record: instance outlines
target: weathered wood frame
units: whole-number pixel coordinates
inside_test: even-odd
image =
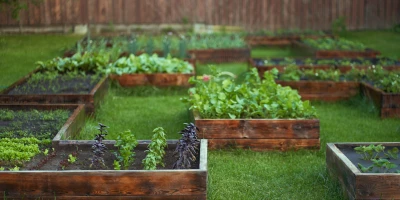
[[[400,118],[400,93],[392,94],[394,93],[387,93],[380,89],[376,87],[375,87],[368,83],[362,82],[361,85],[361,89],[364,95],[365,96],[372,100],[376,107],[380,110],[380,114],[381,118],[388,118],[393,117]]]
[[[312,53],[317,57],[315,58],[352,58],[363,57],[374,58],[382,53],[379,53],[381,52],[371,49],[367,49],[363,51],[354,51],[334,50],[319,50],[309,46],[299,41],[293,41],[293,44],[303,49]]]
[[[319,149],[320,147],[319,119],[201,119],[198,113],[192,112],[196,126],[200,129],[199,136],[200,137],[208,140],[210,149],[216,149],[233,147],[258,151],[277,150],[282,151],[302,149]]]
[[[73,137],[77,135],[84,125],[87,116],[85,112],[85,104],[0,104],[0,109],[9,109],[24,110],[28,109],[47,110],[64,109],[73,110],[72,114],[71,114],[67,120],[52,140],[52,147],[56,148],[61,140],[64,138],[68,138]]]
[[[122,170],[118,171],[112,170],[76,170],[54,171],[0,171],[0,194],[4,194],[9,198],[30,198],[85,199],[205,199],[207,198],[207,177],[208,173],[207,164],[207,140],[201,140],[200,153],[199,169],[175,170]],[[60,141],[59,148],[64,148],[73,147],[77,145],[91,145],[92,141]],[[150,141],[139,141],[137,148],[146,150]],[[176,144],[177,140],[168,140],[168,146],[172,147]],[[104,141],[109,145],[115,143],[115,141]]]
[[[194,73],[188,74],[175,74],[159,73],[155,73],[153,74],[125,74],[118,76],[119,75],[114,75],[113,74],[112,79],[117,80],[119,84],[123,87],[130,87],[148,85],[163,87],[166,86],[178,86],[189,87],[192,85],[188,83],[189,78],[195,75]]]
[[[23,77],[13,84],[0,92],[0,104],[9,103],[26,103],[53,104],[86,104],[86,110],[88,114],[93,113],[105,96],[108,91],[109,84],[108,77],[105,77],[100,80],[88,94],[67,94],[63,93],[57,94],[36,94],[16,95],[12,95],[6,94],[17,86],[22,84],[26,82],[34,73],[38,72],[38,68],[27,75]]]
[[[360,83],[355,81],[338,81],[340,82],[334,81],[275,81],[279,84],[283,86],[288,86],[295,90],[297,90],[299,94],[302,98],[302,100],[312,100],[333,101],[346,100],[359,94],[360,90]]]
[[[200,62],[205,63],[212,62],[216,63],[233,62],[246,62],[251,56],[251,49],[249,48],[238,48],[234,49],[196,49],[188,50],[188,54],[190,55],[192,59],[195,59]]]
[[[327,169],[331,175],[338,178],[344,190],[345,195],[350,199],[400,199],[400,174],[392,173],[362,173],[342,152],[339,148],[341,146],[354,147],[362,145],[379,144],[386,146],[400,146],[400,143],[396,142],[388,143],[368,143],[328,143],[326,150],[326,161]]]

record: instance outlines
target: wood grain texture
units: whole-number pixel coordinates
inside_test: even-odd
[[[244,27],[248,30],[256,30],[263,29],[272,30],[301,28],[302,29],[327,30],[335,19],[342,16],[346,18],[347,26],[350,30],[363,29],[390,28],[400,20],[399,7],[399,0],[337,0],[333,1],[327,0],[212,0],[149,0],[143,1],[135,0],[44,0],[37,6],[30,3],[27,10],[21,12],[21,22],[23,27],[28,26],[34,27],[41,26],[49,26],[87,24],[140,24],[181,23],[183,18],[187,18],[191,22],[218,25],[234,25]],[[11,18],[11,13],[7,7],[0,14],[0,27],[18,27],[19,22]]]
[[[250,49],[248,48],[241,48],[239,49],[217,49],[195,50],[189,50],[188,53],[191,57],[192,59],[196,59],[197,61],[205,63],[206,62],[220,63],[229,62],[235,62],[242,61],[246,62],[250,57]]]
[[[57,199],[79,198],[80,199],[109,199],[108,197],[115,199],[119,197],[123,199],[131,198],[136,199],[177,199],[181,198],[186,199],[206,199],[207,189],[207,168],[204,166],[198,169],[182,170],[156,170],[152,171],[144,170],[123,170],[119,171],[109,170],[77,170],[55,171],[20,171],[16,172],[4,171],[0,172],[0,192],[11,199],[25,197],[23,198],[57,197]],[[207,141],[202,139],[200,150],[200,163],[205,163],[201,160],[207,158],[207,156],[201,156],[207,154],[207,147],[202,148],[202,145],[207,145]]]
[[[302,98],[302,100],[312,100],[335,101],[348,99],[357,95],[360,90],[360,86],[359,82],[355,82],[351,81],[347,82],[325,81],[275,81],[283,86],[288,86],[295,90],[297,90]]]
[[[150,85],[163,87],[166,86],[187,86],[185,87],[191,86],[188,82],[189,78],[195,75],[193,74],[174,74],[160,73],[156,73],[154,74],[124,74],[120,76],[117,76],[116,79],[122,87],[131,87],[145,85]]]
[[[200,130],[199,137],[206,139],[209,139],[209,148],[222,148],[234,145],[237,147],[242,148],[252,147],[250,149],[265,150],[270,150],[274,149],[287,150],[291,148],[295,149],[302,148],[319,148],[319,139],[320,135],[319,130],[319,119],[307,119],[303,120],[297,119],[279,119],[275,120],[271,119],[201,119],[197,113],[193,113],[196,125]]]

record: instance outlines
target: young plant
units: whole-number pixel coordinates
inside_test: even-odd
[[[76,162],[77,158],[77,157],[71,154],[69,154],[68,157],[68,162],[72,164]]]
[[[375,145],[372,144],[368,146],[363,146],[355,147],[354,149],[356,152],[357,153],[361,155],[363,160],[368,160],[377,159],[380,152],[383,152],[385,148],[384,146],[380,144],[375,146]]]
[[[200,142],[197,138],[197,133],[195,131],[199,129],[192,123],[190,123],[185,125],[187,126],[181,131],[178,133],[182,134],[181,139],[178,140],[176,148],[174,153],[178,155],[178,157],[176,161],[173,166],[173,169],[189,169],[192,167],[192,163],[196,161],[199,155]]]
[[[90,159],[91,161],[90,168],[94,166],[96,168],[100,168],[105,165],[103,156],[107,148],[103,142],[104,139],[107,134],[107,129],[106,131],[107,126],[103,125],[104,124],[99,123],[99,128],[97,129],[101,132],[95,136],[95,142],[92,146],[92,150],[93,154],[92,158]]]
[[[119,148],[117,152],[114,152],[117,158],[120,165],[126,170],[127,170],[134,161],[135,155],[134,149],[137,145],[138,143],[136,138],[134,134],[129,130],[128,131],[122,132],[118,135],[115,146],[115,147]],[[114,166],[115,168],[115,163]]]
[[[153,130],[153,134],[151,142],[148,146],[147,154],[145,159],[142,160],[143,165],[145,170],[155,170],[158,164],[159,165],[164,166],[163,159],[163,158],[165,154],[165,147],[167,146],[166,135],[164,129],[161,127],[159,127]]]

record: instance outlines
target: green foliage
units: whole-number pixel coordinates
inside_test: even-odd
[[[85,74],[92,73],[98,73],[102,71],[108,64],[110,60],[110,56],[108,54],[94,53],[85,53],[84,54],[78,53],[74,54],[72,57],[62,58],[58,57],[47,61],[40,61],[36,62],[36,64],[40,70],[40,71],[45,72],[56,72],[61,74],[69,72],[76,72]]]
[[[113,162],[114,170],[121,170],[121,166],[119,162],[120,161],[114,160]]]
[[[0,109],[0,120],[3,121],[12,121],[14,118],[14,112],[12,110],[4,109]]]
[[[69,154],[68,157],[68,162],[71,163],[71,164],[76,162],[77,158],[78,157],[71,155],[73,154]]]
[[[360,154],[363,160],[372,161],[373,165],[366,167],[359,163],[358,162],[358,166],[362,172],[366,173],[368,172],[372,172],[374,168],[376,173],[383,172],[381,173],[386,173],[390,172],[390,170],[398,167],[397,165],[389,161],[388,159],[398,159],[399,148],[395,147],[394,147],[385,151],[385,146],[381,145],[383,144],[375,145],[372,144],[368,146],[362,146],[356,147],[353,149],[357,152],[356,153]]]
[[[0,167],[0,171],[4,171],[6,169],[4,167]]]
[[[284,73],[281,73],[279,77],[280,80],[289,81],[299,81],[300,79],[303,75],[302,71],[301,71],[297,65],[291,64],[286,67]]]
[[[355,147],[354,149],[356,152],[357,153],[361,155],[363,160],[370,160],[378,158],[379,153],[383,152],[385,148],[384,146],[380,144],[381,145],[374,145],[372,144],[368,146],[363,146]]]
[[[137,145],[138,143],[134,134],[129,130],[119,133],[119,134],[116,140],[116,144],[115,145],[118,149],[118,150],[115,154],[117,158],[119,163],[122,165],[125,170],[127,170],[134,161],[135,154],[134,149]],[[114,167],[116,166],[114,163]]]
[[[28,8],[28,4],[29,2],[34,5],[37,6],[42,0],[4,0],[0,0],[0,10],[3,9],[3,6],[8,6],[8,7],[11,11],[11,15],[13,19],[20,20],[20,11]]]
[[[299,66],[300,65],[309,66],[322,65],[326,65],[334,67],[336,66],[340,67],[341,66],[370,66],[374,64],[385,67],[386,66],[391,66],[396,65],[396,59],[390,58],[383,58],[385,57],[380,58],[375,62],[377,63],[372,63],[369,59],[363,58],[352,59],[348,58],[334,59],[315,59],[311,58],[301,59],[296,59],[286,57],[284,59],[279,61],[278,63],[272,59],[265,59],[261,64],[261,65],[266,66],[272,66],[281,65],[283,66],[296,65],[296,60],[297,60]]]
[[[164,166],[163,159],[163,158],[165,154],[165,147],[167,146],[166,135],[164,130],[161,126],[153,130],[153,135],[151,141],[151,142],[148,146],[147,154],[145,158],[142,161],[145,170],[155,170],[158,164]]]
[[[270,119],[293,118],[316,118],[316,113],[315,108],[311,106],[309,101],[302,102],[297,90],[293,90],[289,87],[283,87],[275,82],[277,71],[267,71],[264,75],[264,79],[261,81],[256,69],[252,69],[246,76],[242,84],[235,83],[233,77],[224,77],[225,73],[219,72],[214,68],[209,80],[206,82],[192,78],[190,79],[191,83],[195,83],[196,87],[189,90],[190,96],[182,99],[184,102],[188,102],[191,106],[190,109],[200,113],[202,118],[219,119],[252,118]]]
[[[399,73],[389,72],[387,75],[378,82],[379,86],[386,92],[391,93],[400,93],[400,78]]]
[[[16,164],[20,164],[25,161],[29,161],[31,158],[40,153],[39,146],[42,142],[39,140],[35,138],[4,138],[0,139],[0,161],[7,161]]]
[[[147,73],[147,74],[152,73],[182,73],[186,74],[188,73],[192,73],[194,69],[192,65],[185,61],[175,58],[171,58],[171,56],[165,57],[158,57],[157,53],[150,56],[147,54],[143,54],[139,56],[136,56],[132,54],[128,57],[123,57],[119,59],[108,67],[105,71],[106,74],[116,74],[120,75],[124,74]]]
[[[343,39],[322,38],[321,38],[319,39],[304,39],[301,41],[310,46],[319,50],[336,50],[359,51],[363,51],[367,48],[361,43]]]
[[[299,37],[308,36],[323,36],[327,34],[323,31],[306,29],[307,30],[293,29],[281,29],[276,31],[264,30],[260,30],[256,32],[250,34],[250,35],[269,36],[281,37],[284,36],[301,36]]]
[[[215,49],[234,48],[242,48],[247,47],[246,43],[242,37],[236,34],[208,34],[204,35],[193,35],[189,37],[188,42],[188,49]]]
[[[20,167],[16,166],[13,168],[9,168],[9,171],[19,171],[20,169]]]
[[[333,21],[331,26],[332,30],[333,33],[337,34],[345,32],[347,30],[346,23],[346,18],[343,16],[342,16],[338,18]]]
[[[339,70],[327,69],[329,70],[318,70],[308,69],[310,70],[306,70],[302,71],[304,72],[303,76],[307,79],[309,80],[324,81],[339,81],[341,75]]]

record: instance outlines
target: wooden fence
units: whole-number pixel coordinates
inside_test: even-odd
[[[37,6],[29,4],[27,10],[21,12],[21,22],[12,19],[10,11],[6,9],[0,10],[0,27],[17,27],[21,25],[25,27],[42,27],[83,24],[107,24],[111,25],[124,24],[154,24],[189,23],[200,23],[216,25],[241,26],[249,30],[266,29],[270,30],[285,29],[330,29],[333,21],[339,17],[345,17],[347,28],[352,30],[357,29],[374,29],[389,28],[396,24],[400,23],[400,0],[44,0]]]

